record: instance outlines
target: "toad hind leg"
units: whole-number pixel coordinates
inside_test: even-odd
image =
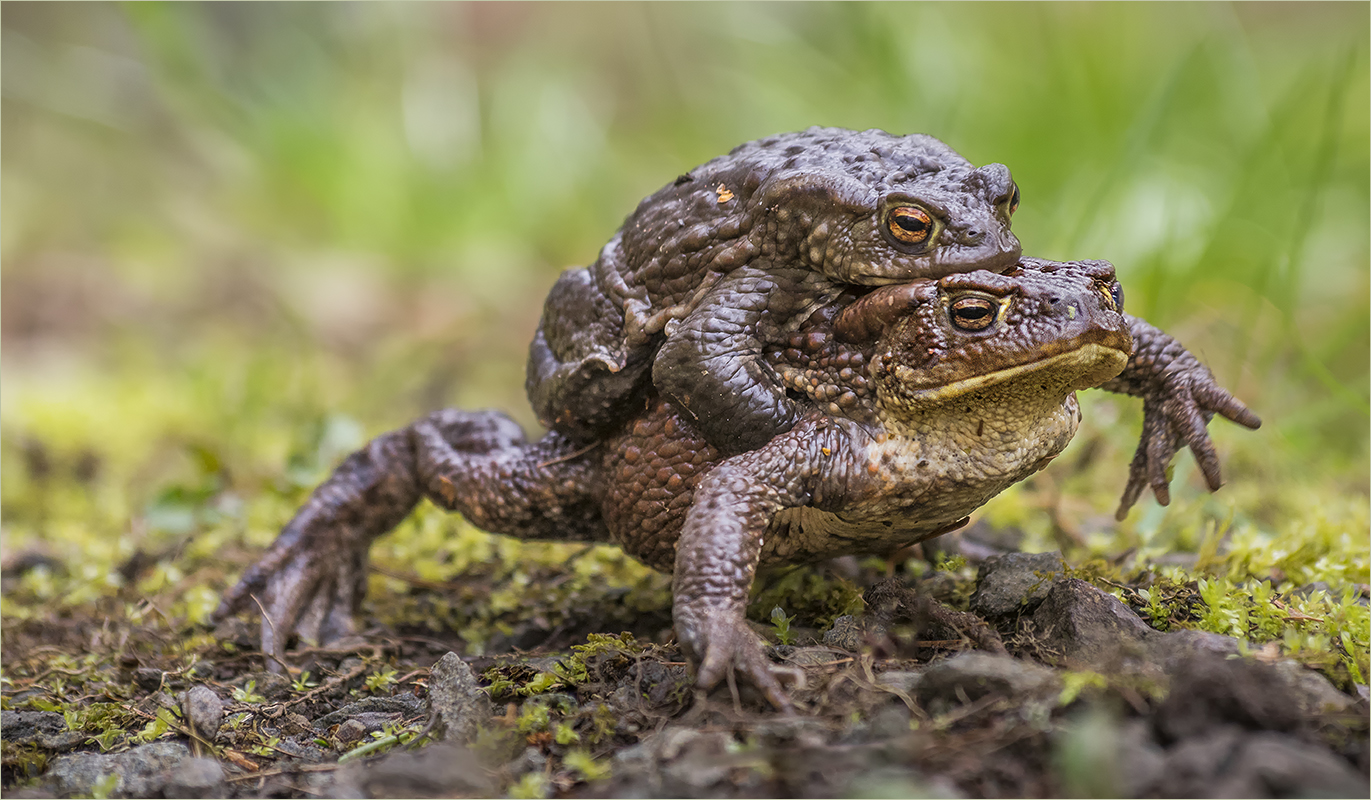
[[[372,541],[402,521],[422,497],[462,514],[481,529],[523,538],[598,541],[607,537],[593,491],[604,482],[594,479],[598,461],[582,457],[566,438],[554,433],[530,444],[517,424],[498,412],[468,412],[450,409],[432,414],[406,428],[383,435],[347,458],[313,494],[261,558],[224,597],[213,617],[219,619],[258,604],[262,613],[262,648],[273,671],[280,669],[287,639],[293,630],[314,641],[332,641],[355,631],[354,614],[365,592],[367,554]]]
[[[764,317],[786,318],[796,310],[785,298],[794,291],[799,280],[778,270],[771,274],[745,267],[728,277],[668,335],[657,354],[652,369],[653,384],[679,408],[707,441],[728,456],[760,448],[774,437],[791,429],[801,418],[796,402],[788,398],[778,376],[762,358],[763,342],[758,329]]]

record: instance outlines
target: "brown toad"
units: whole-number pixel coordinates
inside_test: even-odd
[[[644,406],[589,448],[554,430],[534,443],[503,413],[445,410],[377,439],[347,459],[316,491],[263,557],[223,599],[218,616],[246,608],[256,592],[263,607],[262,649],[279,661],[291,631],[326,640],[349,633],[364,588],[369,543],[399,522],[422,497],[463,514],[482,529],[523,538],[614,542],[649,566],[673,573],[673,617],[680,641],[698,668],[698,684],[711,687],[730,670],[739,670],[780,707],[788,702],[742,612],[758,566],[812,561],[842,554],[886,553],[955,528],[974,510],[1003,489],[1042,468],[1067,445],[1080,420],[1075,390],[1127,379],[1134,343],[1111,266],[1102,262],[1055,263],[1025,259],[1004,274],[982,271],[879,288],[860,297],[849,294],[816,309],[786,338],[761,354],[803,412],[798,424],[756,449],[729,456],[715,449],[667,399],[649,392]],[[1147,346],[1158,371],[1202,369],[1188,353],[1153,342]],[[1226,394],[1226,415],[1253,425],[1256,419]]]
[[[653,391],[671,401],[708,443],[729,455],[758,447],[797,423],[808,407],[792,397],[764,353],[788,338],[812,311],[848,291],[978,270],[1002,272],[1016,265],[1022,250],[1009,225],[1021,195],[1006,166],[994,163],[978,168],[934,137],[817,127],[742,144],[729,153],[697,167],[642,201],[591,266],[565,271],[547,296],[539,329],[529,349],[526,390],[542,424],[588,444],[619,428]],[[1202,366],[1169,337],[1140,320],[1129,318],[1140,355],[1122,378],[1104,388],[1146,398],[1143,433],[1118,514],[1124,514],[1148,483],[1162,504],[1168,501],[1165,471],[1180,442],[1192,448],[1211,490],[1221,485],[1218,462],[1204,425],[1214,412],[1231,416],[1230,399]]]
[[[730,454],[757,447],[797,423],[803,410],[785,394],[761,353],[793,324],[852,285],[872,286],[983,269],[1000,272],[1015,264],[1022,250],[1009,225],[1020,195],[1007,167],[997,163],[978,168],[931,136],[817,127],[747,143],[690,171],[641,202],[589,268],[567,270],[551,290],[528,358],[527,391],[542,424],[584,442],[593,441],[637,410],[636,398],[652,384],[691,420],[708,441]]]

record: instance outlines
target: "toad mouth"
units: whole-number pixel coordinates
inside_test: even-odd
[[[922,405],[942,402],[984,389],[1005,384],[1039,372],[1050,371],[1071,377],[1062,382],[1073,390],[1095,387],[1119,374],[1125,367],[1131,354],[1131,338],[1113,331],[1100,331],[1101,335],[1087,336],[1073,342],[1065,343],[1059,351],[1028,362],[959,380],[940,386],[914,390],[901,393],[906,401]],[[895,369],[895,377],[902,380],[903,367]]]

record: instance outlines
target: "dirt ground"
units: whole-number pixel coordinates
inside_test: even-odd
[[[778,715],[746,686],[730,683],[702,696],[670,636],[669,603],[624,614],[623,595],[582,596],[556,624],[535,610],[485,643],[485,654],[475,656],[457,633],[376,623],[355,641],[294,652],[291,677],[264,672],[253,619],[230,620],[213,632],[200,625],[176,640],[154,625],[134,625],[96,603],[83,614],[5,622],[3,790],[13,797],[608,796],[744,797],[1365,796],[1368,786],[1367,688],[1333,670],[1320,671],[1285,657],[1276,646],[1247,651],[1236,639],[1172,625],[1160,632],[1098,583],[1138,602],[1143,585],[1116,585],[1065,567],[1055,555],[992,554],[973,531],[936,556],[945,567],[914,576],[876,561],[840,563],[803,571],[804,580],[867,587],[862,615],[839,615],[823,630],[792,625],[786,615],[755,624],[787,678],[797,713]],[[437,603],[455,587],[414,582],[406,602]],[[1175,622],[1204,603],[1178,586],[1172,596]],[[460,589],[479,598],[502,589],[466,579]],[[946,613],[934,600],[973,614]]]

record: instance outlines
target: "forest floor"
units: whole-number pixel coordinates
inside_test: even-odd
[[[176,621],[154,602],[117,593],[76,607],[8,615],[4,625],[4,793],[11,797],[610,796],[735,797],[1364,796],[1368,787],[1368,690],[1333,647],[1322,655],[1200,630],[1230,600],[1197,581],[1175,581],[1153,569],[1096,561],[1072,570],[1055,554],[1010,553],[1016,533],[978,525],[901,564],[851,560],[774,574],[756,594],[750,615],[788,679],[795,715],[778,714],[741,682],[698,694],[670,630],[669,580],[637,567],[610,548],[565,548],[542,564],[506,564],[501,552],[449,583],[394,573],[381,576],[391,592],[369,600],[368,628],[354,641],[293,652],[289,676],[264,672],[254,619],[230,619],[216,628]],[[1286,619],[1309,616],[1310,602],[1333,606],[1331,586],[1311,586],[1263,600]],[[37,574],[62,567],[33,557],[6,567],[6,598],[13,613]],[[436,622],[472,603],[507,608],[488,630],[455,631]],[[157,558],[142,554],[124,565],[130,588]],[[933,612],[934,600],[973,613],[989,625]],[[245,567],[251,555],[227,553],[220,569]],[[1350,606],[1366,606],[1367,586],[1348,591]],[[609,572],[626,580],[586,580]]]

